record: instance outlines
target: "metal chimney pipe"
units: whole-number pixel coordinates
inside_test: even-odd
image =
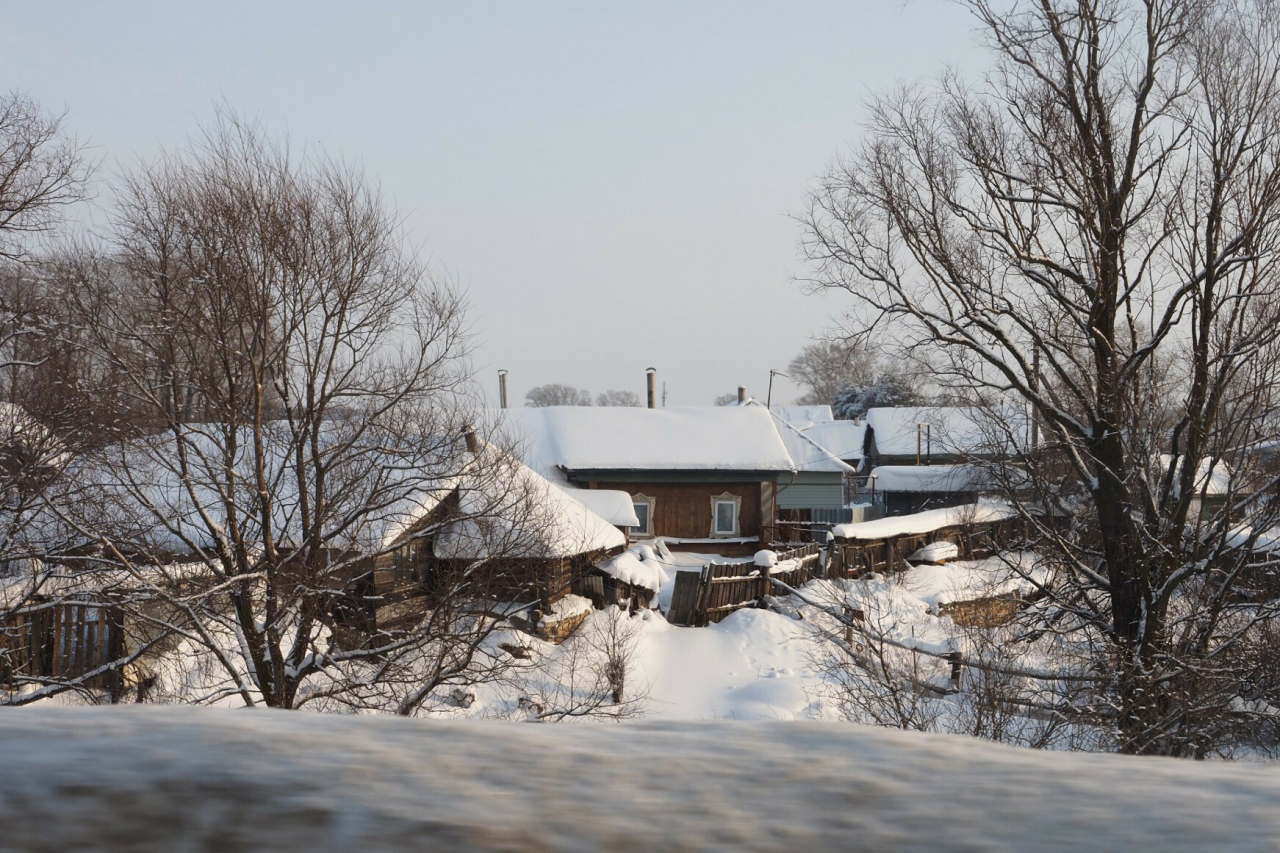
[[[502,369],[498,371],[499,384],[500,406],[503,409],[508,409],[508,404],[507,379],[508,370]]]
[[[656,381],[656,368],[650,367],[646,369],[647,387],[647,406],[650,410],[656,408],[656,391],[655,387]]]
[[[746,399],[746,391],[745,386],[738,386],[737,393],[737,400],[739,405],[745,404]]]

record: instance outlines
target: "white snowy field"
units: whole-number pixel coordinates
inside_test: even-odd
[[[571,726],[120,705],[112,708],[30,708],[0,713],[0,850],[45,851],[440,851],[817,850],[934,851],[1272,851],[1280,840],[1280,767],[1026,751],[955,736],[912,734],[844,724],[710,721]]]

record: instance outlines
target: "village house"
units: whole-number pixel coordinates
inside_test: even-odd
[[[808,407],[775,407],[770,411],[779,435],[795,467],[794,473],[780,475],[777,481],[776,497],[778,526],[768,539],[775,542],[824,541],[829,526],[851,521],[851,512],[846,506],[847,483],[858,475],[862,461],[861,442],[865,426],[848,421],[834,422],[829,405]],[[839,451],[833,451],[817,439],[818,435],[837,439]],[[764,407],[759,401],[748,400],[744,405]],[[837,424],[847,427],[842,430],[829,428]]]
[[[568,487],[589,490],[620,490],[629,494],[636,521],[628,532],[635,541],[660,537],[679,550],[714,553],[752,553],[776,524],[778,485],[798,473],[771,414],[760,406],[648,408],[628,407],[549,407],[506,410],[505,426],[525,461],[548,478]]]
[[[923,406],[873,408],[867,411],[864,450],[867,466],[859,497],[884,507],[884,514],[893,516],[974,503],[980,496],[1001,492],[1003,479],[993,467],[1010,459],[1019,447],[1027,447],[1029,422],[1020,412],[1001,418],[984,409],[968,407]],[[1013,476],[1012,470],[1000,468],[1005,475]]]

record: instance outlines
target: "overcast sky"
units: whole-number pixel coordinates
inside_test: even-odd
[[[54,3],[0,0],[0,89],[19,89],[55,111],[103,158],[102,179],[163,147],[178,147],[221,98],[299,144],[358,159],[406,214],[410,238],[471,296],[478,377],[494,394],[497,368],[509,369],[514,403],[533,385],[559,381],[598,391],[614,388],[643,392],[645,367],[656,366],[673,405],[704,404],[741,384],[763,398],[770,368],[780,368],[841,314],[842,300],[804,295],[790,280],[803,271],[793,215],[803,210],[807,189],[832,160],[857,140],[862,105],[875,90],[976,62],[970,21],[947,0],[747,3],[222,3]],[[774,396],[787,402],[799,392],[780,379]]]

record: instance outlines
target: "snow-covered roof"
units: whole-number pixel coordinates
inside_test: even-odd
[[[972,465],[899,465],[895,466],[879,466],[871,472],[876,490],[886,492],[956,492],[973,491],[987,488],[993,483],[989,472],[980,466]]]
[[[849,420],[836,420],[827,422],[815,422],[802,429],[803,434],[842,460],[859,460],[863,458],[864,441],[867,427],[865,422],[857,422]]]
[[[635,513],[631,495],[625,491],[617,490],[576,488],[556,483],[571,497],[614,525],[621,527],[638,527],[640,523]]]
[[[545,559],[565,557],[626,546],[626,536],[612,523],[587,507],[580,498],[551,483],[528,466],[505,453],[487,446],[483,452],[485,458],[507,467],[507,476],[485,476],[473,479],[464,478],[459,487],[462,520],[446,525],[437,536],[434,544],[435,554],[446,559],[481,559],[495,556]]]
[[[680,407],[653,409],[630,407],[558,407],[507,409],[504,427],[516,443],[522,444],[521,455],[527,463],[542,472],[561,467],[569,470],[732,471],[789,472],[796,470],[768,411],[754,406],[727,407]]]
[[[1231,472],[1225,461],[1204,458],[1197,467],[1194,490],[1197,495],[1214,496],[1225,496],[1231,493]],[[1167,471],[1172,459],[1172,455],[1161,453],[1159,457],[1159,468],[1162,476]],[[1178,464],[1179,470],[1183,461],[1180,457]],[[1177,491],[1178,487],[1175,479],[1174,487]]]
[[[477,455],[454,443],[424,443],[405,436],[376,435],[372,431],[331,458],[330,513],[324,518],[326,546],[371,553],[395,546],[451,494],[458,493],[463,520],[451,523],[442,535],[452,557],[473,559],[485,556],[559,557],[625,545],[626,536],[611,523],[507,453],[483,441]],[[133,545],[179,556],[212,546],[214,537],[234,523],[249,542],[259,540],[261,521],[251,440],[242,434],[233,463],[235,518],[230,520],[225,499],[224,440],[217,425],[192,425],[183,435],[189,469],[182,473],[173,435],[158,435],[84,455],[73,464],[65,483],[87,499],[80,511],[89,530],[101,525]],[[278,542],[298,541],[302,533],[296,471],[290,469],[290,434],[284,425],[268,424],[264,431],[266,484],[271,497],[271,533]],[[62,534],[56,517],[43,525],[40,535],[49,540]],[[322,437],[324,445],[350,439],[336,426]]]
[[[1007,451],[1012,433],[1014,443],[1025,443],[1025,415],[1015,415],[1002,419],[983,409],[968,407],[886,407],[867,410],[866,421],[873,431],[877,450],[883,456],[914,456],[917,451],[917,424],[930,424],[930,429],[921,431],[919,448],[923,454],[929,444],[934,454],[961,454],[988,455]]]
[[[774,406],[771,410],[774,414],[803,429],[815,423],[833,422],[835,420],[831,405],[791,405],[789,406]]]
[[[857,473],[857,469],[844,462],[842,456],[823,445],[807,432],[801,429],[801,425],[813,426],[812,421],[801,420],[793,421],[784,416],[783,411],[786,407],[779,407],[770,411],[779,435],[798,472],[817,472],[851,474]],[[792,416],[811,414],[810,409],[830,415],[830,407],[790,407]],[[747,406],[764,407],[758,401],[748,400]]]
[[[1015,517],[1018,512],[1006,502],[993,500],[979,500],[979,503],[933,510],[907,515],[886,517],[878,520],[837,525],[832,528],[832,534],[836,539],[857,540],[875,540],[893,536],[927,533],[946,527],[974,523],[984,523]]]

